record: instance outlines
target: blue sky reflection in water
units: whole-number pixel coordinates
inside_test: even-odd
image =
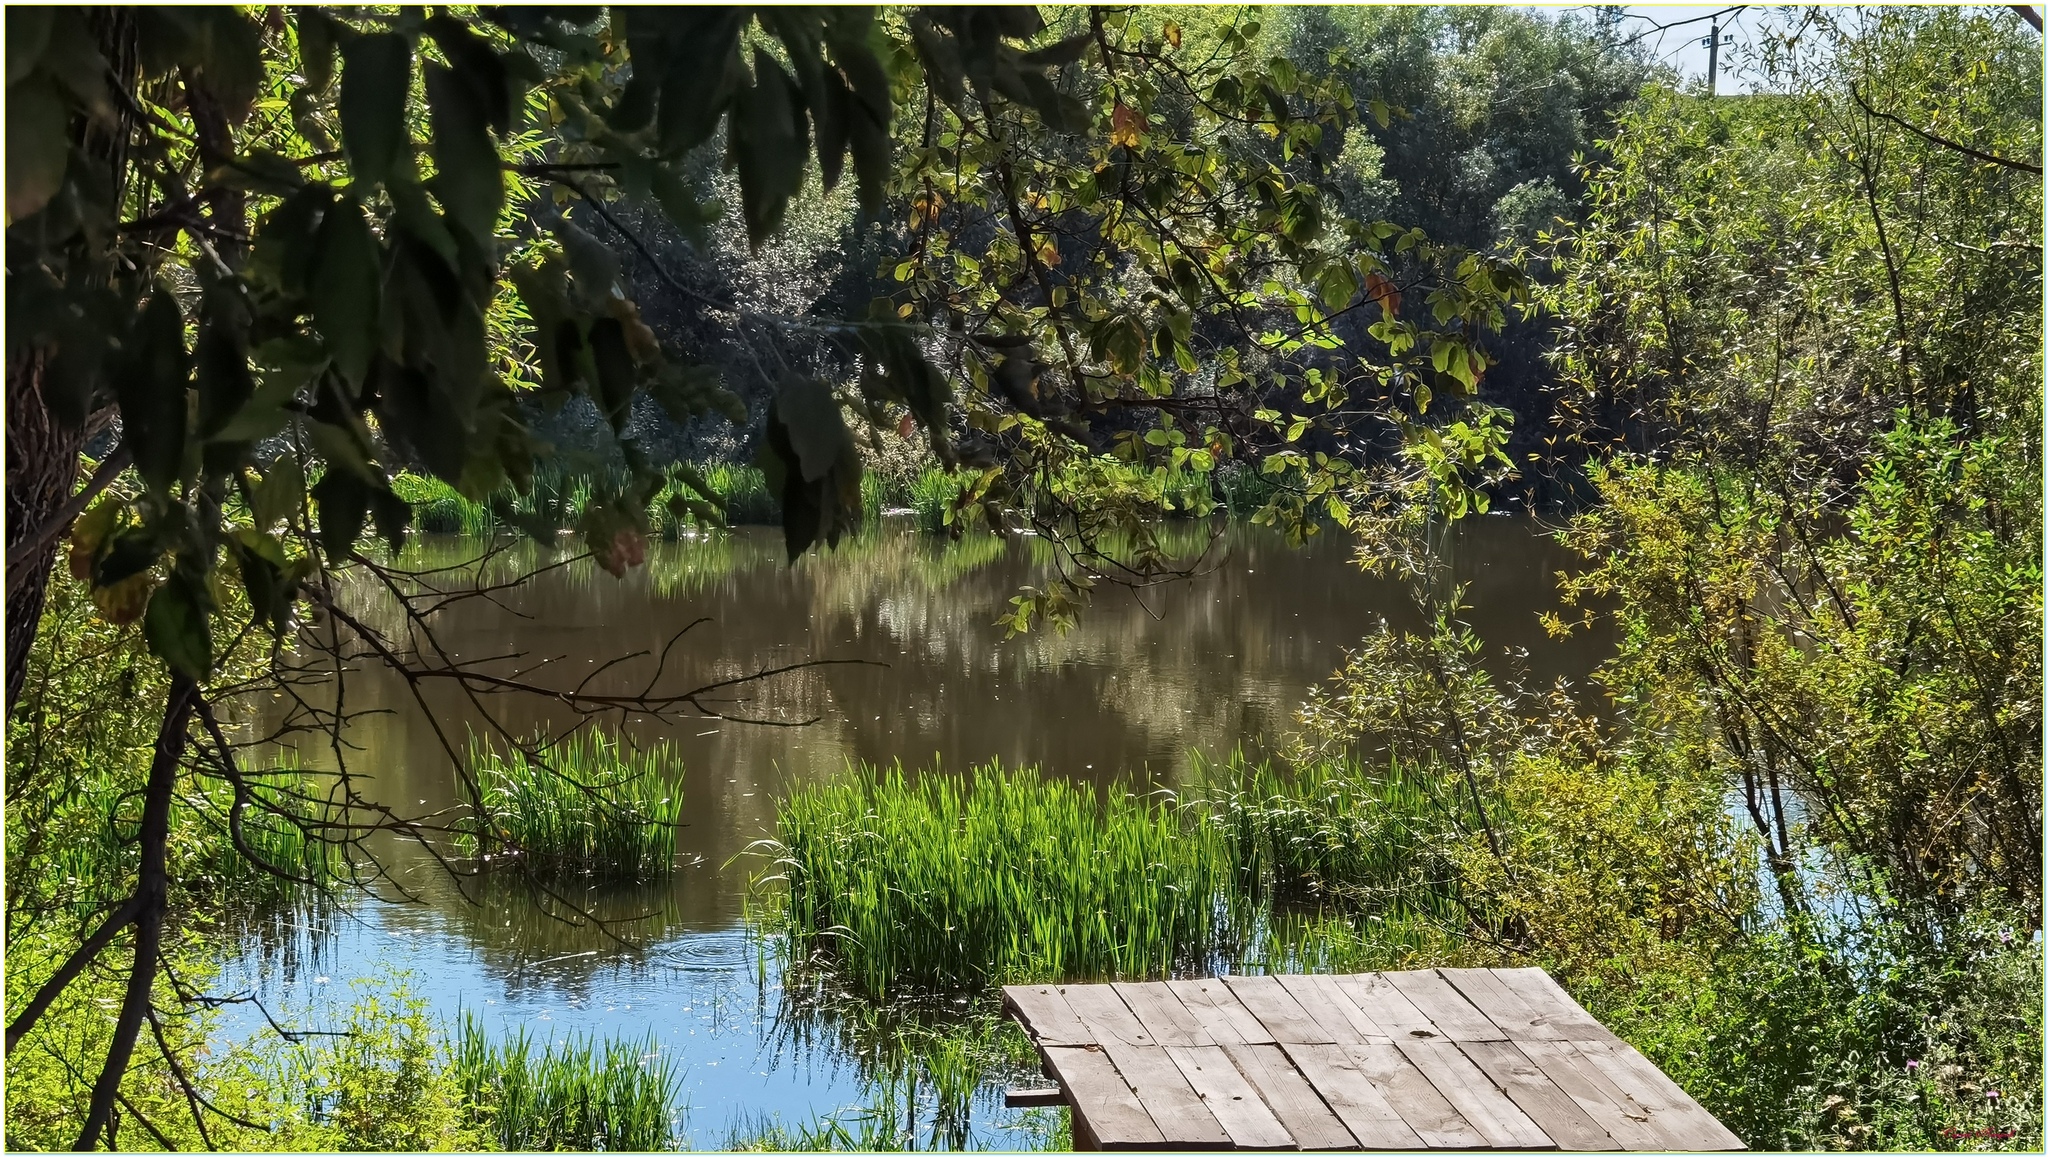
[[[573,896],[608,918],[647,917],[621,929],[637,948],[542,914],[531,891],[501,878],[471,905],[415,846],[379,846],[418,904],[359,904],[326,918],[321,936],[287,926],[247,938],[218,981],[220,991],[250,991],[308,1028],[331,1022],[347,1007],[355,980],[384,985],[402,973],[450,1028],[467,1009],[494,1032],[584,1032],[651,1040],[676,1058],[691,1108],[684,1126],[695,1145],[716,1146],[733,1126],[771,1113],[793,1124],[868,1102],[870,1091],[830,1030],[795,1040],[777,1020],[783,1003],[773,950],[744,929],[745,883],[761,862],[744,851],[773,828],[774,800],[789,782],[830,776],[855,759],[958,771],[992,759],[1101,783],[1125,774],[1172,786],[1192,749],[1216,757],[1284,730],[1303,695],[1382,621],[1415,630],[1424,620],[1404,587],[1362,576],[1338,534],[1297,549],[1256,528],[1232,528],[1205,558],[1204,575],[1144,593],[1105,589],[1074,631],[1004,640],[992,623],[1010,593],[1044,574],[1043,551],[1030,542],[946,544],[891,526],[830,556],[784,565],[775,532],[747,530],[705,541],[655,545],[647,565],[616,582],[586,562],[548,573],[501,599],[460,602],[436,624],[437,639],[456,656],[520,655],[546,678],[570,683],[615,656],[653,650],[699,618],[668,669],[677,688],[804,658],[862,659],[753,687],[731,710],[813,726],[765,727],[702,719],[628,722],[632,742],[666,741],[682,762],[678,868],[670,884]],[[1582,681],[1609,645],[1597,634],[1548,645],[1536,615],[1557,608],[1553,579],[1573,558],[1523,518],[1488,517],[1455,527],[1447,552],[1496,675]],[[347,702],[367,713],[350,724],[351,766],[379,801],[421,816],[457,804],[456,779],[427,721],[397,678],[368,669],[348,677]],[[1017,1147],[996,1088],[974,1109],[974,1143]],[[516,731],[571,725],[535,703],[501,698],[489,706]],[[472,704],[444,694],[428,699],[441,726],[458,738],[482,723]],[[424,541],[406,562],[431,567],[475,555],[476,541]],[[551,561],[552,551],[520,543],[497,562],[514,573]],[[221,1032],[239,1040],[263,1026],[253,1009],[230,1008]],[[637,688],[651,668],[629,664],[606,676]],[[299,754],[309,767],[331,766],[328,752],[310,747]],[[1199,552],[1209,535],[1190,523],[1185,550]]]

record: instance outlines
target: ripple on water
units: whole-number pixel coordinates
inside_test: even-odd
[[[703,932],[687,935],[664,944],[655,955],[660,962],[681,971],[703,974],[718,973],[727,974],[753,970],[757,966],[759,946],[745,931],[728,932]]]

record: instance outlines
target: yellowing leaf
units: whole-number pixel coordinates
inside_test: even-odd
[[[1128,148],[1134,148],[1139,144],[1143,122],[1142,116],[1125,103],[1120,101],[1115,105],[1112,115],[1110,139],[1111,144]]]

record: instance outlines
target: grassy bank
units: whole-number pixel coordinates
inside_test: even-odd
[[[503,752],[473,739],[467,760],[479,792],[477,812],[457,833],[457,850],[466,856],[513,857],[521,867],[544,872],[619,879],[642,879],[665,875],[671,870],[675,851],[675,826],[681,805],[679,770],[665,744],[634,752],[616,739],[586,730],[562,739]]]

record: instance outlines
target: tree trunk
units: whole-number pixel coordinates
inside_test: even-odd
[[[11,559],[17,543],[43,530],[71,495],[78,471],[79,455],[94,423],[73,431],[57,421],[44,404],[42,393],[44,357],[26,352],[9,358],[6,368],[5,542]],[[117,102],[117,122],[109,127],[80,117],[73,144],[106,166],[118,208],[128,187],[130,115],[139,72],[136,28],[132,10],[106,6],[89,10],[88,19],[115,82],[127,90],[132,99]],[[49,574],[59,544],[54,540],[25,559],[11,560],[26,573],[9,573],[4,618],[6,661],[5,711],[10,718],[17,703],[44,604]]]
[[[45,407],[41,391],[43,360],[38,354],[24,353],[10,359],[6,369],[5,540],[10,556],[16,544],[43,527],[71,495],[87,430],[64,428]],[[26,574],[9,574],[4,624],[6,655],[6,710],[10,718],[18,699],[43,606],[50,571],[57,552],[55,540],[25,563]]]
[[[170,811],[197,693],[196,684],[183,676],[174,675],[145,790],[138,837],[141,860],[134,899],[141,908],[135,924],[133,961],[122,1005],[104,1063],[93,1090],[84,1126],[73,1149],[83,1151],[97,1149],[103,1132],[111,1130],[114,1109],[139,1031],[151,1005],[169,886],[167,862]]]

